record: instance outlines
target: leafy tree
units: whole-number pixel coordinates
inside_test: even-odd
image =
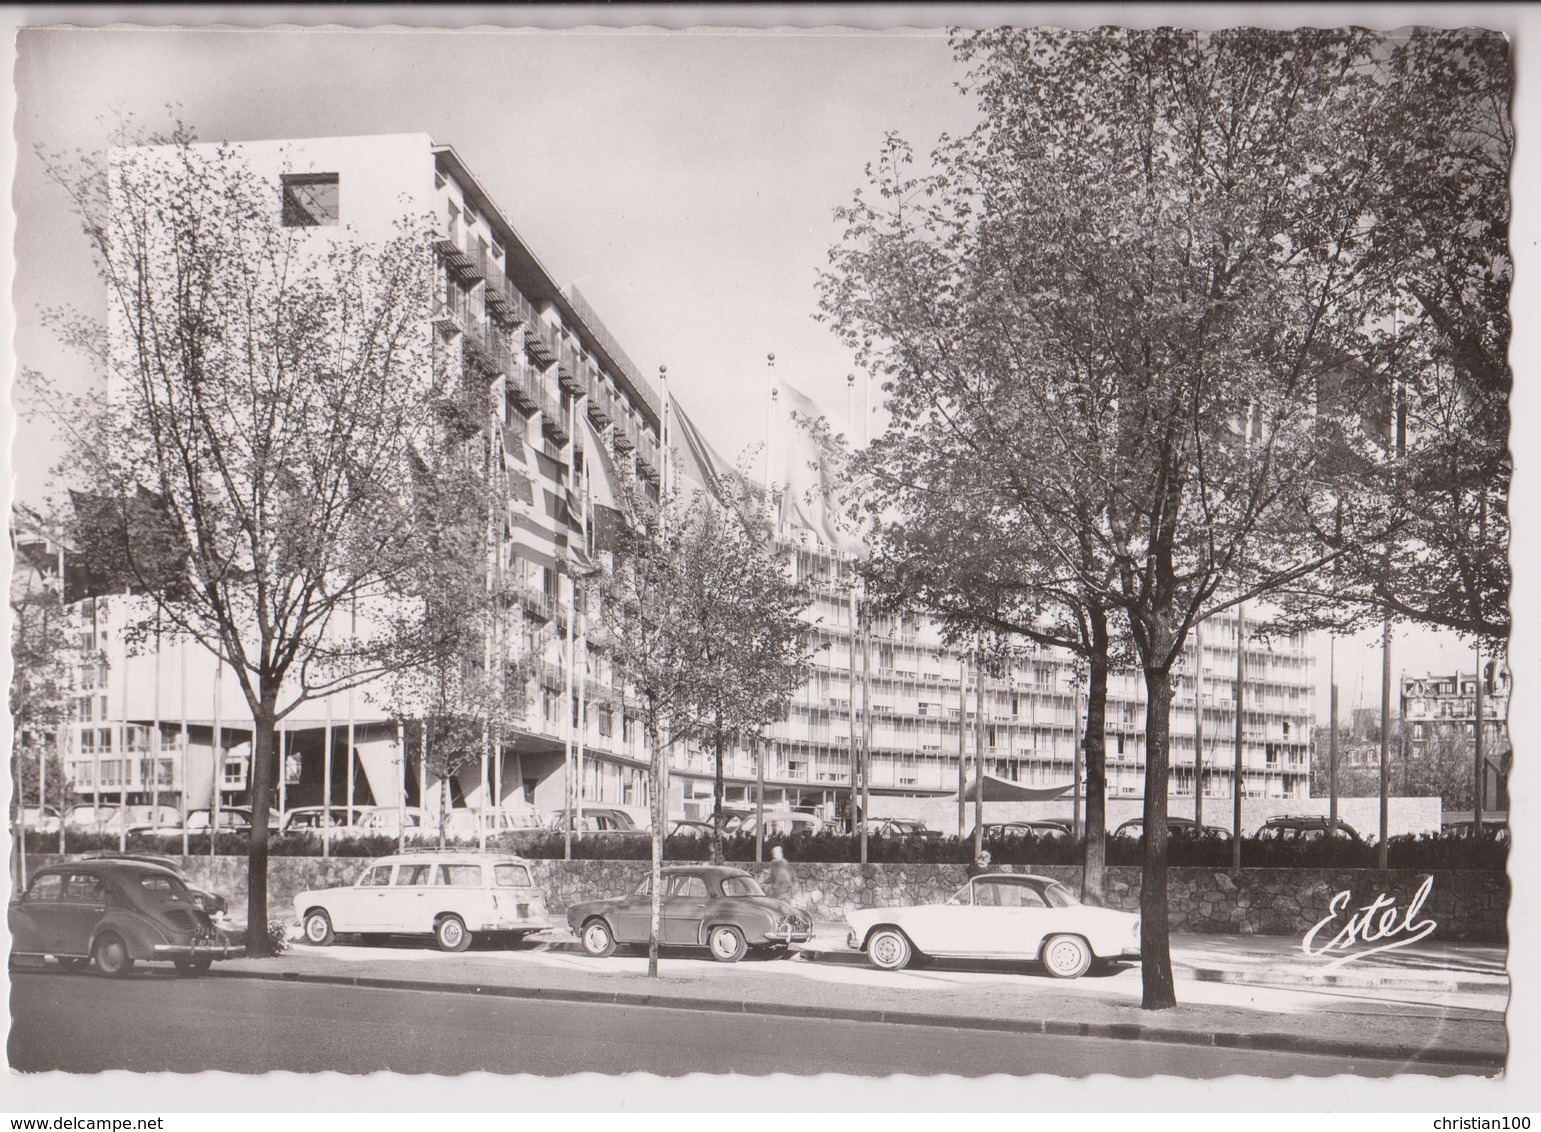
[[[70,622],[62,598],[58,566],[34,562],[18,554],[9,597],[12,621],[11,653],[13,668],[9,703],[12,721],[12,780],[20,789],[19,805],[39,802],[40,756],[46,760],[47,803],[62,809],[69,795],[54,739],[69,720],[75,655],[70,638]]]
[[[848,228],[822,280],[821,312],[863,363],[885,373],[889,427],[843,466],[872,552],[861,570],[871,593],[885,606],[919,609],[943,621],[954,644],[985,630],[1067,650],[1085,660],[1089,671],[1086,732],[1087,821],[1082,890],[1088,902],[1101,902],[1105,859],[1106,750],[1104,728],[1109,674],[1117,644],[1108,562],[1088,533],[1101,511],[1103,483],[1050,475],[1040,459],[1048,450],[1029,441],[1016,422],[1034,417],[1032,386],[1014,380],[1017,361],[998,338],[1002,326],[979,287],[972,212],[932,202],[949,191],[949,174],[974,160],[967,143],[937,155],[945,171],[928,180],[914,175],[910,149],[891,135],[870,177],[872,191],[836,213]]]
[[[713,859],[722,861],[724,753],[729,746],[757,740],[769,725],[784,718],[793,695],[807,679],[809,655],[805,647],[807,625],[799,617],[811,601],[806,589],[789,577],[785,559],[760,525],[733,508],[705,504],[687,512],[682,551],[688,561],[686,598],[699,643],[702,673],[711,677],[700,682],[689,708],[698,734],[714,755]]]
[[[662,859],[667,828],[667,753],[678,742],[711,741],[718,761],[727,742],[752,735],[785,712],[790,696],[807,674],[799,613],[808,600],[788,578],[772,546],[758,538],[750,518],[728,510],[703,492],[686,502],[670,491],[656,501],[638,490],[624,500],[629,525],[607,568],[588,583],[596,623],[590,635],[595,649],[603,651],[635,702],[652,757],[652,902],[648,976],[656,977]]]
[[[838,249],[824,301],[854,314],[846,337],[881,375],[900,425],[949,442],[966,461],[945,486],[967,498],[943,553],[979,545],[983,570],[1013,577],[1016,553],[1034,558],[1029,593],[1056,589],[1121,617],[1140,664],[1147,694],[1142,931],[1143,1006],[1154,1010],[1174,1005],[1165,895],[1172,670],[1198,620],[1320,568],[1335,552],[1268,538],[1323,473],[1316,393],[1328,359],[1361,345],[1366,139],[1356,132],[1371,45],[1356,33],[999,30],[958,37],[984,121],[970,137],[940,145],[928,176],[909,178],[880,168],[874,178],[886,217],[860,200],[846,216],[857,254]],[[887,308],[908,331],[896,339],[872,320],[871,346],[859,320]],[[1015,542],[986,532],[999,523]]]
[[[130,643],[143,642],[161,617],[168,635],[194,638],[230,663],[254,720],[248,915],[252,951],[267,949],[267,821],[276,772],[275,725],[308,700],[361,685],[443,647],[422,603],[409,600],[434,549],[415,507],[413,453],[465,441],[452,428],[463,385],[427,330],[434,286],[434,260],[425,234],[408,218],[392,238],[373,244],[342,230],[284,226],[277,184],[251,170],[235,145],[196,145],[190,130],[176,130],[81,161],[43,155],[47,170],[68,197],[92,246],[109,301],[106,326],[72,311],[53,315],[61,337],[91,352],[106,378],[106,398],[44,399],[73,440],[63,475],[94,502],[77,510],[76,541],[97,566],[110,566],[141,597],[129,628]]]
[[[1345,437],[1359,464],[1346,492],[1327,496],[1329,507],[1312,515],[1312,535],[1344,556],[1329,585],[1304,585],[1302,593],[1330,611],[1373,614],[1451,629],[1501,645],[1509,634],[1508,494],[1511,370],[1507,357],[1510,334],[1509,170],[1515,141],[1509,109],[1513,78],[1507,39],[1499,33],[1418,28],[1390,43],[1365,111],[1367,134],[1381,140],[1367,148],[1366,211],[1373,219],[1359,253],[1375,315],[1356,363],[1371,379],[1357,384],[1366,426]],[[1388,539],[1363,536],[1372,526],[1392,531]]]

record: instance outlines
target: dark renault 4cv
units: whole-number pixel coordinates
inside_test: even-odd
[[[9,904],[8,919],[13,956],[53,957],[67,970],[79,970],[94,960],[100,973],[111,976],[127,975],[137,961],[172,962],[181,974],[194,975],[206,972],[214,960],[244,954],[244,945],[231,943],[217,929],[180,876],[169,868],[145,861],[121,859],[62,863],[37,870],[25,892]]]
[[[660,944],[667,946],[705,946],[716,961],[736,962],[752,948],[789,955],[791,944],[807,943],[812,937],[812,919],[782,900],[767,896],[749,872],[731,867],[703,865],[663,868],[660,907]],[[644,876],[634,890],[625,896],[576,904],[568,908],[568,921],[587,954],[598,957],[610,956],[618,944],[647,947],[651,914],[651,876]]]

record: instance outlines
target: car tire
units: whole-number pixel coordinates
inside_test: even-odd
[[[730,925],[718,925],[709,930],[707,941],[707,945],[713,959],[722,962],[732,963],[741,960],[748,951],[747,943],[743,934],[737,927]]]
[[[174,961],[174,966],[178,975],[185,977],[198,977],[207,973],[212,965],[212,959],[205,957],[197,957],[195,958],[179,958]]]
[[[119,978],[127,976],[133,968],[135,961],[129,953],[126,943],[116,933],[108,932],[98,937],[92,949],[92,954],[99,972],[105,976]]]
[[[617,943],[609,924],[601,918],[594,918],[583,924],[580,933],[580,939],[584,952],[592,957],[601,958],[608,958],[615,952]]]
[[[869,937],[865,950],[872,965],[880,970],[893,971],[901,970],[909,964],[915,952],[906,935],[896,927],[885,927],[877,930]]]
[[[335,935],[329,915],[325,910],[320,908],[307,911],[302,926],[303,936],[306,942],[313,946],[328,946],[334,942]]]
[[[472,934],[467,930],[463,920],[458,915],[448,914],[437,919],[434,932],[436,942],[440,950],[453,953],[464,952],[471,946]]]
[[[1046,940],[1041,953],[1041,961],[1052,977],[1064,979],[1075,979],[1086,973],[1090,968],[1094,957],[1090,948],[1083,938],[1072,935],[1055,935]]]

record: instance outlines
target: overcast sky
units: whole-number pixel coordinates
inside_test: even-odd
[[[576,281],[623,345],[647,374],[667,363],[674,395],[730,460],[764,438],[765,354],[776,353],[778,375],[818,401],[844,431],[849,354],[815,318],[817,276],[840,232],[832,210],[849,199],[889,129],[901,133],[923,155],[943,132],[962,133],[974,124],[973,103],[955,89],[963,73],[941,31],[756,33],[738,30],[545,32],[525,30],[28,30],[17,42],[16,299],[18,358],[62,387],[83,388],[90,379],[79,359],[61,351],[40,321],[39,310],[67,303],[98,308],[103,300],[85,245],[60,191],[45,181],[32,147],[98,149],[117,114],[163,123],[169,104],[208,141],[421,131],[455,147],[560,283]],[[13,461],[17,498],[36,502],[50,487],[48,471],[58,452],[46,431],[30,426],[19,434]],[[1368,639],[1339,646],[1342,708],[1379,704],[1379,657]],[[1471,663],[1469,650],[1432,634],[1400,631],[1393,665],[1420,673]],[[1327,697],[1325,647],[1318,672],[1323,714]]]

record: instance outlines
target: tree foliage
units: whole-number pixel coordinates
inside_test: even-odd
[[[1384,305],[1374,243],[1379,175],[1390,140],[1375,134],[1388,45],[1363,33],[995,30],[957,38],[984,121],[968,138],[942,141],[924,174],[911,173],[909,150],[892,138],[869,177],[873,190],[843,212],[848,230],[824,285],[824,303],[862,363],[881,375],[898,435],[884,481],[911,513],[935,517],[888,540],[925,566],[939,559],[963,564],[941,580],[933,605],[956,599],[974,574],[997,586],[1025,577],[1026,610],[1105,608],[1122,621],[1144,674],[1148,702],[1142,964],[1147,1008],[1173,1004],[1164,899],[1172,671],[1196,622],[1249,597],[1277,592],[1348,556],[1348,540],[1289,537],[1347,497],[1360,509],[1348,532],[1354,552],[1393,533],[1396,517],[1365,499],[1364,486],[1377,472],[1373,452],[1344,442],[1369,431],[1370,387],[1387,388],[1373,329]]]
[[[686,500],[669,491],[656,501],[636,490],[625,500],[629,524],[610,565],[589,583],[596,625],[590,637],[635,701],[652,756],[653,904],[649,974],[656,975],[660,872],[668,820],[666,774],[668,749],[679,742],[710,742],[719,764],[727,744],[750,739],[784,716],[792,694],[806,679],[808,659],[801,613],[810,597],[790,579],[786,564],[752,518],[701,492]]]
[[[109,302],[105,326],[71,311],[53,315],[61,337],[92,352],[106,380],[106,398],[46,402],[73,441],[63,476],[93,504],[77,509],[76,542],[144,595],[128,633],[143,642],[160,616],[168,636],[192,637],[228,662],[255,719],[248,922],[265,923],[267,814],[276,772],[275,723],[309,699],[361,685],[441,647],[434,623],[409,596],[421,587],[420,565],[435,554],[434,529],[419,522],[416,452],[429,452],[447,441],[434,408],[458,397],[458,370],[436,353],[428,325],[435,260],[416,219],[403,219],[392,238],[370,243],[349,230],[284,226],[277,183],[250,168],[237,146],[195,144],[183,127],[79,162],[45,155],[46,169],[68,196],[93,249]]]

